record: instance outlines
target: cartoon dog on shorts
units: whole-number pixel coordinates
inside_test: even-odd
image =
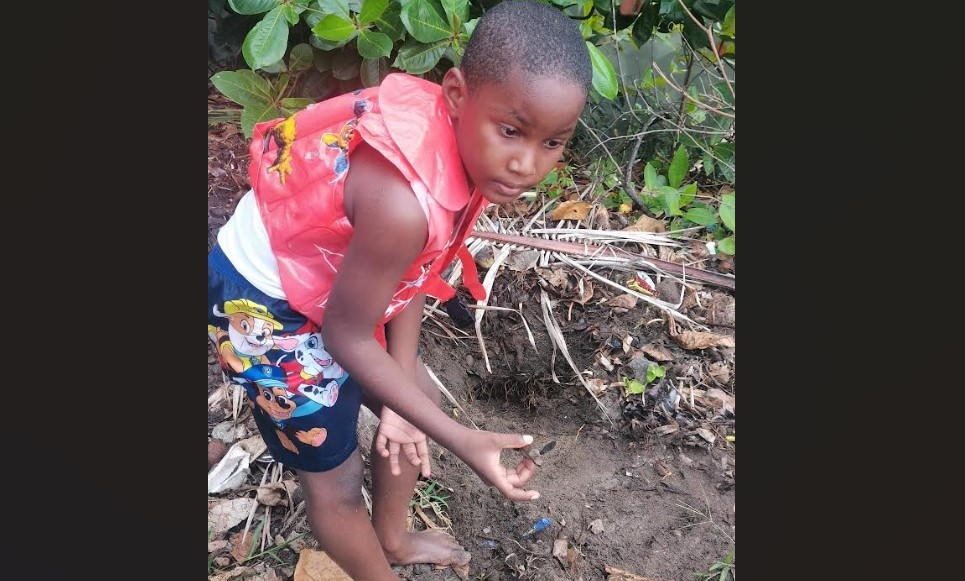
[[[294,358],[301,367],[298,373],[296,390],[316,403],[326,407],[332,407],[337,400],[340,380],[344,375],[344,371],[332,358],[325,348],[320,332],[311,332],[275,338],[275,346],[280,349],[289,353],[294,353]],[[283,357],[276,364],[281,364]]]
[[[255,365],[240,374],[237,379],[245,386],[254,405],[266,413],[274,424],[277,437],[283,446],[295,454],[300,452],[289,436],[290,432],[296,439],[308,445],[319,447],[328,436],[325,428],[316,427],[307,431],[290,429],[287,424],[290,418],[309,414],[320,409],[320,405],[301,396],[292,396],[288,391],[284,371],[275,365]]]
[[[237,299],[224,302],[224,312],[220,312],[217,305],[213,305],[213,312],[216,316],[229,319],[228,332],[209,324],[208,333],[217,345],[219,355],[227,366],[236,373],[240,373],[248,369],[253,365],[269,363],[266,353],[274,346],[273,333],[282,329],[283,325],[273,317],[266,307],[247,299]]]

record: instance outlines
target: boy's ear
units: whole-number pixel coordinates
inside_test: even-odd
[[[465,79],[460,69],[453,67],[446,72],[442,81],[442,93],[445,105],[451,118],[456,120],[465,103],[468,96],[468,89],[466,85]]]

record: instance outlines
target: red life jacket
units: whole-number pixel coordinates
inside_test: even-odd
[[[320,325],[334,278],[353,232],[343,206],[344,178],[351,164],[351,154],[362,139],[386,157],[409,182],[428,220],[428,239],[422,252],[406,271],[375,333],[384,347],[384,325],[406,306],[419,291],[444,301],[454,296],[456,291],[439,276],[457,256],[463,262],[463,282],[477,301],[486,297],[464,241],[487,203],[478,190],[470,194],[452,125],[441,97],[441,86],[406,74],[387,75],[381,85],[342,95],[312,105],[286,119],[277,119],[256,124],[250,150],[249,176],[278,266],[281,285],[292,308]],[[465,207],[457,230],[454,217]]]

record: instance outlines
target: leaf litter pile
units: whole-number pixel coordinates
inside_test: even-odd
[[[536,434],[538,447],[526,451],[542,464],[534,485],[547,500],[553,472],[583,446],[603,465],[602,449],[621,467],[602,486],[606,490],[633,495],[629,503],[657,504],[661,518],[638,515],[634,521],[666,522],[667,533],[650,533],[649,550],[634,545],[644,540],[620,540],[617,513],[600,490],[574,491],[569,483],[557,498],[560,505],[572,491],[586,507],[512,505],[481,484],[463,465],[433,444],[433,480],[419,482],[411,506],[409,526],[415,530],[438,528],[452,532],[474,554],[468,571],[418,566],[396,567],[398,574],[413,579],[487,578],[492,579],[631,579],[661,581],[694,577],[733,548],[733,492],[735,481],[735,261],[714,256],[695,232],[668,233],[665,220],[617,213],[589,194],[596,189],[588,180],[550,200],[541,190],[485,212],[468,241],[489,299],[478,304],[461,290],[459,295],[469,315],[460,326],[435,299],[427,302],[423,327],[426,363],[444,396],[443,408],[469,427]],[[243,388],[226,382],[209,345],[208,539],[209,580],[334,580],[347,578],[317,545],[308,527],[304,499],[293,472],[272,460],[256,430]],[[247,188],[247,144],[233,123],[209,126],[208,249]],[[368,467],[368,446],[378,421],[365,409],[360,417],[360,450]],[[517,534],[550,510],[558,511],[549,528],[526,537]],[[564,409],[572,409],[573,433],[558,437],[565,427],[548,425]],[[611,518],[576,517],[566,511],[591,508]],[[457,261],[447,275],[457,284],[463,271]],[[514,533],[497,531],[499,521],[513,520]],[[371,510],[368,469],[363,496]],[[674,550],[653,548],[678,542],[688,548]],[[685,543],[698,530],[704,537]]]

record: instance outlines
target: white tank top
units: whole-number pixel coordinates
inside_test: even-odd
[[[232,216],[220,230],[217,237],[218,243],[224,253],[239,273],[260,291],[274,298],[288,300],[281,286],[277,262],[271,250],[269,239],[253,194],[253,190],[249,190],[240,200]]]

